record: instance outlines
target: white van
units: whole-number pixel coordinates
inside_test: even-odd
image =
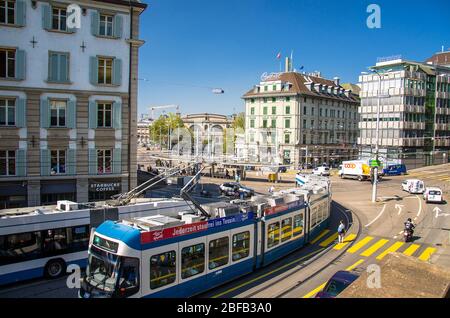
[[[325,166],[320,166],[315,168],[314,167],[313,173],[314,175],[325,176],[330,176],[330,171],[329,167]]]
[[[427,187],[424,192],[423,195],[424,200],[426,200],[426,202],[430,202],[441,203],[443,202],[442,190],[440,188],[436,187]]]
[[[402,190],[405,191],[406,191],[412,194],[420,194],[424,193],[425,189],[425,186],[423,181],[418,179],[409,179],[402,182]]]

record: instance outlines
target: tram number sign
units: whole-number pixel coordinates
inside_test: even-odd
[[[146,244],[162,240],[176,237],[194,233],[207,230],[208,228],[208,221],[203,221],[201,222],[193,223],[166,229],[147,232],[141,233],[141,244]]]

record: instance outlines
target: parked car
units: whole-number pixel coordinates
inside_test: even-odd
[[[321,166],[314,168],[313,173],[313,174],[321,176],[330,176],[330,171],[329,167]]]
[[[409,192],[411,194],[420,194],[424,193],[425,189],[425,185],[423,181],[422,180],[414,179],[407,179],[409,180],[404,180],[402,183],[402,190],[405,191]]]
[[[285,166],[281,166],[278,168],[278,172],[282,173],[286,173],[287,171],[287,167]]]
[[[331,278],[327,283],[322,291],[317,294],[314,298],[334,298],[338,295],[359,277],[357,274],[347,271],[337,271]]]
[[[308,163],[309,164],[304,163],[302,167],[304,168],[302,169],[312,169],[313,167],[313,165]]]
[[[245,197],[250,197],[254,195],[254,190],[248,187],[244,186],[239,183],[235,182],[226,182],[219,186],[221,194],[222,194],[229,196],[233,196],[234,194],[243,192]]]
[[[427,187],[424,192],[423,195],[423,199],[427,201],[425,202],[442,203],[443,201],[443,193],[441,189],[437,187]]]

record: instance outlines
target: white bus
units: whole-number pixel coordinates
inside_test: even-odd
[[[66,267],[70,264],[77,264],[84,268],[86,264],[90,233],[99,225],[106,220],[117,220],[127,218],[156,215],[163,213],[171,215],[178,215],[178,211],[189,210],[189,206],[184,200],[172,199],[135,199],[133,204],[117,207],[110,206],[103,203],[78,204],[70,201],[58,201],[57,207],[53,206],[0,210],[0,285],[8,284],[20,281],[44,276],[51,278],[62,276],[66,271]]]

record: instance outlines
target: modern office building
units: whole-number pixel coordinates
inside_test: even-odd
[[[244,95],[246,120],[246,144],[244,148],[248,151],[245,155],[241,149],[237,152],[252,162],[267,162],[298,165],[303,163],[318,164],[324,163],[336,164],[340,161],[357,157],[358,153],[356,142],[358,135],[358,114],[359,98],[350,90],[346,90],[340,85],[338,77],[333,80],[323,78],[319,72],[312,74],[305,74],[292,71],[289,66],[291,62],[287,61],[286,71],[282,73],[263,74],[260,82]]]
[[[136,143],[138,50],[143,43],[139,38],[139,18],[147,5],[136,0],[68,1],[64,0],[46,1],[7,0],[0,3],[0,208],[4,208],[50,204],[62,199],[84,202],[106,198],[112,194],[124,191],[136,185]],[[80,10],[70,11],[67,6],[77,4]],[[68,23],[74,17],[80,21],[80,25]]]
[[[360,96],[361,100],[359,129],[361,133],[357,143],[361,146],[361,157],[371,157],[376,144],[376,129],[378,97],[380,97],[379,137],[378,142],[381,160],[389,162],[404,163],[410,168],[418,167],[435,163],[447,162],[450,142],[450,67],[445,65],[447,53],[439,53],[425,62],[414,62],[405,60],[398,57],[379,62],[372,68],[379,73],[362,74],[359,78],[361,89]],[[381,78],[381,90],[379,95],[379,82]]]

